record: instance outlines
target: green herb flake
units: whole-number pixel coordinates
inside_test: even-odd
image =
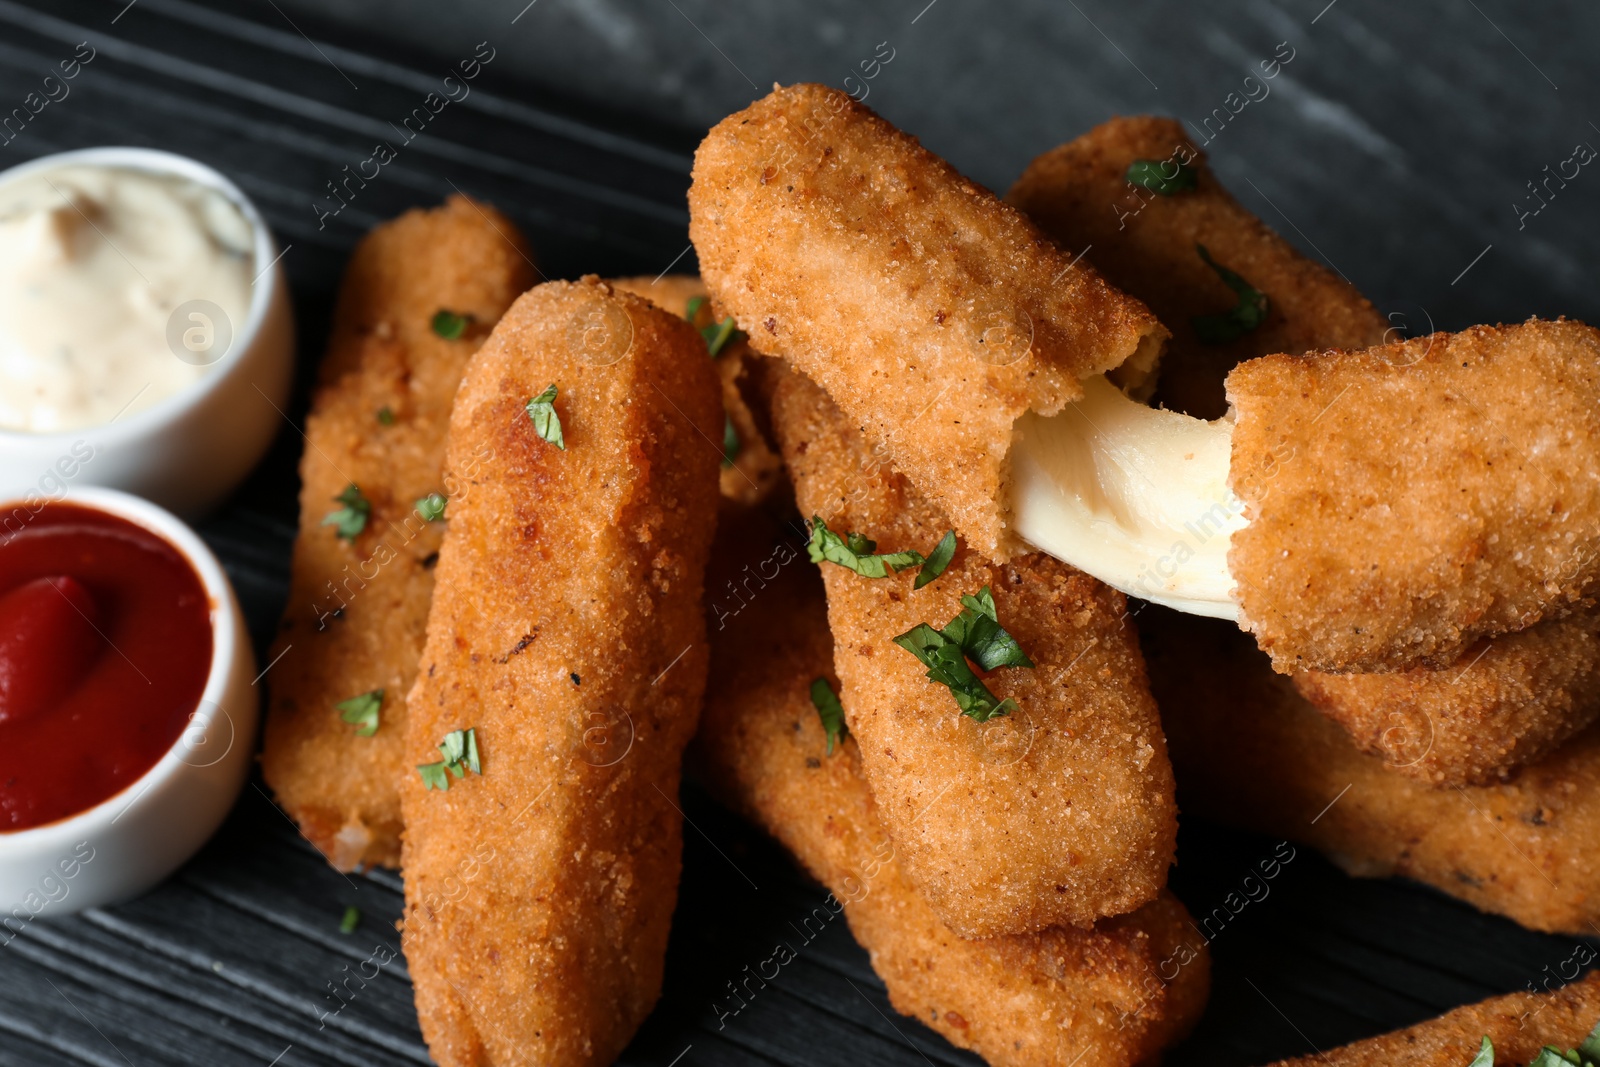
[[[1197,188],[1197,175],[1194,169],[1174,159],[1163,160],[1137,159],[1128,166],[1125,177],[1130,184],[1150,190],[1162,196],[1172,196],[1179,192]]]
[[[701,333],[707,344],[709,354],[713,358],[720,356],[727,345],[732,342],[743,339],[747,336],[736,327],[735,321],[731,316],[702,328]]]
[[[334,525],[336,537],[354,541],[364,529],[372,511],[372,506],[355,483],[350,483],[334,500],[344,506],[328,513],[320,525]]]
[[[854,571],[867,578],[883,578],[896,571],[923,564],[925,558],[915,550],[880,555],[875,553],[876,542],[852,532],[842,536],[829,528],[819,516],[814,516],[812,534],[808,547],[809,558],[813,563],[831,562]]]
[[[831,756],[837,743],[846,732],[842,704],[826,678],[818,677],[810,685],[810,698],[817,712],[827,738],[826,755]]]
[[[477,774],[482,774],[475,736],[475,728],[451,731],[437,747],[442,759],[435,763],[416,765],[425,789],[448,790],[450,782],[447,772],[454,774],[457,779],[463,778],[468,770]]]
[[[1468,1067],[1495,1067],[1495,1052],[1492,1040],[1485,1034],[1481,1040],[1479,1051]]]
[[[434,333],[441,338],[448,340],[456,340],[461,338],[472,321],[472,316],[441,309],[432,317],[431,326]]]
[[[920,589],[932,582],[944,572],[953,558],[958,543],[954,529],[948,531],[928,555],[920,570],[914,583],[914,589]]]
[[[1585,1059],[1600,1064],[1600,1021],[1595,1026],[1579,1045],[1576,1051]]]
[[[441,521],[444,517],[448,498],[443,494],[434,492],[415,501],[415,509],[425,522],[434,522]]]
[[[376,412],[376,419],[381,425],[388,426],[394,425],[396,420],[395,414],[390,406],[385,405]]]
[[[345,722],[357,726],[356,735],[362,737],[372,737],[379,727],[380,719],[379,714],[386,690],[378,688],[339,702],[333,706],[341,713],[341,719]]]
[[[685,319],[692,324],[696,322],[707,301],[706,296],[701,295],[690,298],[687,302],[685,312]]]
[[[735,459],[742,449],[742,443],[730,416],[725,413],[725,422],[723,436],[723,452],[722,467],[726,469],[732,467]]]
[[[339,924],[339,933],[346,935],[352,934],[360,924],[361,918],[361,912],[354,906],[346,906]]]
[[[1006,667],[1034,667],[1033,663],[1010,634],[998,625],[990,586],[986,586],[975,596],[962,596],[963,610],[941,631],[923,622],[893,639],[895,643],[913,654],[926,667],[928,679],[949,688],[961,712],[981,723],[1016,710],[1018,706],[1012,698],[998,699],[972,669],[969,658],[986,671]]]
[[[1228,312],[1191,317],[1191,322],[1199,340],[1207,344],[1219,344],[1234,341],[1259,327],[1267,319],[1269,304],[1267,296],[1252,286],[1239,275],[1215,262],[1204,245],[1196,245],[1199,255],[1239,297],[1238,304]]]
[[[532,421],[536,432],[540,438],[562,450],[565,450],[564,436],[559,416],[554,407],[554,402],[558,394],[558,387],[551,383],[543,393],[527,401],[526,410]]]
[[[1576,1049],[1561,1050],[1553,1046],[1545,1045],[1529,1062],[1528,1067],[1597,1067],[1600,1063],[1600,1024],[1598,1022]],[[1467,1067],[1495,1067],[1495,1050],[1491,1039],[1484,1034],[1478,1053]]]

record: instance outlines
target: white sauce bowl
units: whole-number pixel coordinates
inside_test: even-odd
[[[212,659],[200,702],[179,740],[140,778],[99,804],[53,823],[0,833],[0,947],[37,917],[65,915],[133,897],[154,886],[194,854],[216,831],[234,804],[250,770],[259,713],[255,660],[237,598],[217,559],[194,532],[174,515],[144,500],[112,489],[69,490],[62,501],[105,512],[141,526],[173,546],[193,568],[211,604]],[[18,504],[15,498],[0,506],[0,513],[7,513]]]
[[[207,374],[190,387],[108,424],[50,433],[30,433],[0,428],[0,496],[57,499],[68,486],[108,486],[143,496],[181,514],[194,518],[212,509],[246,477],[281,428],[293,370],[294,332],[287,285],[275,240],[254,204],[224,175],[192,159],[164,151],[131,147],[100,147],[48,155],[0,172],[0,184],[39,171],[81,165],[124,168],[178,176],[219,191],[238,208],[253,230],[252,270],[258,273],[245,322],[233,325],[233,343]]]

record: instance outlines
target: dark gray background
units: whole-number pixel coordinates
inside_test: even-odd
[[[282,242],[299,325],[300,382],[288,421],[302,419],[334,292],[351,246],[374,223],[461,190],[493,200],[526,230],[546,275],[658,273],[685,252],[689,159],[703,129],[777,80],[843,81],[886,40],[896,56],[870,83],[869,102],[991,188],[1004,189],[1032,157],[1117,112],[1161,111],[1199,123],[1283,40],[1296,51],[1266,100],[1248,105],[1209,146],[1218,170],[1242,201],[1304,249],[1332,264],[1411,330],[1563,313],[1600,322],[1588,281],[1600,179],[1587,168],[1520,232],[1514,205],[1581,140],[1600,145],[1590,121],[1599,9],[1480,0],[1397,6],[1368,1],[1120,5],[1103,1],[715,4],[686,0],[507,0],[491,4],[285,0],[0,0],[0,114],[15,106],[83,39],[99,51],[72,89],[0,149],[0,167],[60,149],[115,142],[170,148],[222,168],[256,200]],[[403,961],[391,963],[337,1014],[327,990],[381,945],[397,948],[400,879],[387,871],[347,878],[330,871],[254,782],[217,839],[168,883],[139,900],[67,919],[40,919],[0,948],[0,1065],[425,1064]],[[1252,1064],[1315,1051],[1542,980],[1572,954],[1573,939],[1535,935],[1408,882],[1352,881],[1304,849],[1272,887],[1216,937],[1212,1004],[1196,1035],[1167,1058],[1170,1064]],[[688,786],[685,868],[663,999],[622,1062],[643,1065],[975,1064],[891,1008],[864,955],[836,923],[736,1018],[717,1023],[726,983],[763,958],[823,896],[777,849]],[[282,605],[295,526],[299,435],[287,424],[267,460],[227,505],[199,527],[238,589],[258,650],[266,648]],[[497,51],[467,100],[451,106],[339,215],[320,227],[314,206],[328,181],[361,159],[481,40]],[[1197,915],[1215,909],[1274,842],[1184,819],[1173,887]],[[364,914],[356,934],[337,932],[347,904]]]

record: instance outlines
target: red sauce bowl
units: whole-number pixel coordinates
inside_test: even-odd
[[[217,560],[190,528],[162,508],[117,490],[84,489],[55,500],[27,499],[0,504],[0,943],[36,914],[63,914],[133,896],[166,876],[207,841],[230,809],[248,772],[258,714],[254,659],[235,595]]]

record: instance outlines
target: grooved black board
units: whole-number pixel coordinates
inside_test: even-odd
[[[683,201],[694,137],[656,121],[580,121],[507,49],[499,51],[469,99],[452,105],[373,182],[322,226],[312,204],[327,182],[391,135],[443,74],[415,47],[403,63],[354,43],[400,35],[396,26],[308,24],[317,39],[308,40],[273,5],[248,7],[249,18],[176,0],[0,2],[0,112],[39,86],[41,78],[81,40],[97,49],[83,75],[0,150],[0,165],[71,147],[123,142],[178,150],[225,170],[259,203],[287,250],[299,324],[301,383],[290,417],[305,413],[304,384],[323,347],[331,299],[346,254],[366,227],[459,189],[496,202],[528,232],[549,277],[690,269]],[[298,836],[256,782],[248,787],[228,824],[194,862],[139,900],[65,919],[40,918],[0,948],[0,1064],[381,1064],[426,1062],[392,923],[400,913],[400,879],[389,871],[349,877],[331,871]],[[1196,1036],[1168,1058],[1172,1064],[1259,1064],[1415,1021],[1465,1001],[1525,986],[1568,958],[1572,940],[1535,935],[1410,883],[1352,881],[1303,849],[1271,885],[1269,895],[1211,927],[1216,971],[1212,1005]],[[665,997],[622,1061],[629,1064],[973,1064],[976,1059],[892,1011],[864,956],[840,921],[800,947],[798,958],[756,995],[735,1001],[726,986],[785,942],[825,896],[761,836],[686,787],[686,868],[669,957]],[[286,590],[299,436],[286,426],[268,459],[226,507],[200,527],[222,558],[243,602],[258,649],[265,648]],[[1273,842],[1198,823],[1185,823],[1173,886],[1198,916],[1219,908]],[[1559,296],[1592,299],[1547,244],[1507,248],[1490,304],[1510,317],[1545,309],[1539,263],[1551,266]],[[1434,291],[1456,326],[1475,320],[1465,293],[1442,280],[1465,264],[1478,239],[1466,229],[1435,241],[1454,257],[1435,265]],[[1501,68],[1477,73],[1476,89],[1501,79],[1503,107],[1487,119],[1511,125],[1515,104],[1543,88],[1508,50]],[[1075,48],[1117,62],[1084,21],[1051,23]],[[1149,55],[1169,33],[1157,18],[1122,27]],[[1471,12],[1439,18],[1438,25],[1501,45]],[[1309,31],[1311,11],[1259,6],[1259,18]],[[1297,154],[1286,179],[1314,181],[1318,160]],[[1472,159],[1474,180],[1490,167],[1503,184],[1519,164]],[[1489,209],[1438,206],[1427,220],[1458,221]],[[350,935],[337,930],[346,905],[364,916]],[[1395,226],[1414,225],[1416,200],[1395,211]],[[365,983],[348,978],[369,959],[383,963]]]

